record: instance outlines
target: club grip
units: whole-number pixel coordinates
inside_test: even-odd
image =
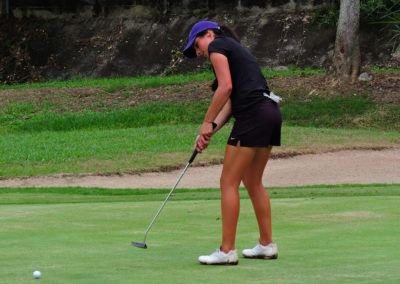
[[[190,158],[188,163],[191,164],[194,160],[196,156],[198,153],[197,148],[196,148],[193,153],[191,157],[192,158]]]

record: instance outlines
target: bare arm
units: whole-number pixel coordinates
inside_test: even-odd
[[[213,53],[210,55],[210,59],[213,65],[214,69],[218,82],[218,87],[216,90],[211,103],[209,107],[204,121],[209,123],[213,122],[224,106],[229,98],[232,90],[232,84],[231,77],[228,60],[224,55],[217,53]]]
[[[221,110],[217,116],[214,121],[217,125],[218,126],[214,129],[214,133],[215,133],[224,126],[226,122],[230,119],[231,115],[231,99],[229,98],[226,103]]]
[[[227,57],[221,54],[217,53],[211,53],[210,58],[213,65],[214,69],[218,82],[218,87],[214,94],[212,101],[209,107],[207,112],[202,126],[200,132],[200,137],[197,144],[200,150],[204,149],[208,146],[211,137],[215,132],[213,129],[212,124],[220,113],[222,109],[226,104],[230,96],[232,89],[232,84],[230,71]],[[221,114],[220,120],[223,114]]]

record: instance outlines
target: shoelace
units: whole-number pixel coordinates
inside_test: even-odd
[[[218,248],[215,253],[214,251],[213,255],[212,253],[211,256],[218,256],[221,252],[220,248],[219,250]]]

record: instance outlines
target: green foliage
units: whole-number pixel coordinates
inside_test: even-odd
[[[339,5],[338,1],[332,1],[331,3],[324,5],[320,8],[317,9],[313,18],[311,22],[312,24],[316,24],[320,29],[328,28],[332,28],[337,26],[339,15]]]
[[[383,31],[388,31],[390,35],[390,39],[385,39],[394,51],[400,44],[400,0],[360,0],[360,22],[361,26],[371,25],[379,25]],[[313,24],[317,24],[319,28],[336,27],[338,22],[340,7],[340,1],[334,0],[318,9],[317,10],[312,21]]]
[[[400,21],[398,15],[400,7],[400,0],[360,0],[360,20],[361,24],[367,24],[373,22],[379,22],[386,18],[396,21]],[[329,3],[324,5],[320,8],[316,10],[316,12],[314,16],[313,23],[317,24],[320,28],[327,27],[332,27],[336,26],[339,17],[340,5],[340,1],[334,0]]]
[[[362,0],[360,3],[360,19],[362,23],[375,22],[380,21],[385,18],[390,16],[390,15],[395,13],[400,7],[400,0]]]
[[[400,0],[365,0],[360,2],[361,18],[361,23],[368,24],[378,25],[381,27],[381,31],[389,31],[391,37],[388,41],[388,45],[391,46],[393,51],[400,45]]]

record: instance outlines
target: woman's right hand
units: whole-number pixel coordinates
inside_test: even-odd
[[[198,153],[202,153],[203,150],[207,148],[210,142],[210,139],[206,137],[201,137],[203,136],[198,135],[195,141],[194,149],[198,149],[197,150]]]
[[[202,150],[206,149],[210,143],[211,138],[214,133],[213,130],[213,124],[208,122],[204,122],[200,130],[200,134],[198,139],[197,140],[197,144],[200,154],[202,151]]]

